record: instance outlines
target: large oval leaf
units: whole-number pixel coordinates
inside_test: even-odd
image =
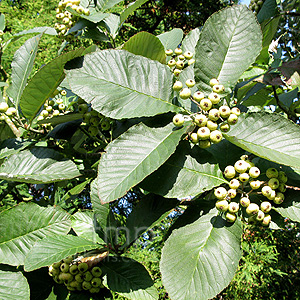
[[[35,183],[47,183],[69,179],[81,176],[75,164],[71,160],[65,159],[57,152],[51,149],[37,147],[30,150],[24,150],[7,158],[5,162],[0,167],[0,179],[22,182]]]
[[[92,104],[93,109],[109,117],[117,119],[156,115],[171,111],[178,111],[180,108],[172,103],[173,93],[172,88],[173,76],[170,70],[167,66],[144,57],[135,55],[124,50],[104,50],[84,56],[82,67],[68,71],[67,79],[73,92],[82,98],[87,102]]]
[[[21,272],[15,272],[1,271],[0,269],[0,299],[11,300],[29,300],[30,298],[30,294],[28,282]]]
[[[183,33],[182,29],[178,28],[175,28],[168,32],[166,32],[157,36],[161,42],[164,46],[165,49],[171,49],[173,50],[178,47],[178,46],[181,42],[183,37]]]
[[[141,123],[134,126],[112,142],[110,143],[100,161],[98,169],[98,179],[97,177],[98,193],[102,203],[106,203],[112,201],[125,195],[127,191],[140,182],[166,161],[175,150],[186,127],[174,130],[174,125],[171,123],[164,127],[156,128],[151,128]]]
[[[281,115],[275,113],[259,112],[255,112],[241,115],[237,124],[226,134],[224,134],[225,138],[234,144],[258,156],[277,163],[294,167],[300,168],[300,131],[299,126],[288,120]]]
[[[141,184],[142,188],[168,198],[182,198],[190,196],[194,197],[223,183],[228,183],[228,181],[224,179],[221,171],[216,161],[210,153],[205,150],[202,150],[197,146],[192,147],[188,141],[183,141],[174,154],[156,171],[145,179]]]
[[[212,298],[226,287],[230,282],[234,275],[238,265],[241,255],[240,245],[242,230],[240,221],[237,221],[233,224],[229,224],[224,219],[217,215],[217,210],[214,209],[194,222],[179,229],[173,231],[162,250],[162,257],[160,267],[162,274],[162,281],[169,295],[172,300],[189,300],[193,299],[202,300],[206,300]]]
[[[3,263],[17,266],[24,264],[25,257],[35,242],[49,235],[62,235],[67,234],[71,227],[70,215],[65,212],[61,209],[53,207],[44,208],[32,203],[21,203],[21,204],[4,211],[0,213],[0,229],[1,233],[0,240],[0,263]]]
[[[93,242],[77,236],[69,235],[64,236],[60,235],[48,237],[37,242],[28,254],[26,258],[24,267],[27,272],[32,271],[39,268],[51,265],[52,263],[57,262],[66,257],[78,253],[94,249],[100,248],[100,245]]]
[[[254,62],[262,47],[262,35],[260,27],[253,13],[244,5],[236,5],[220,11],[212,15],[206,22],[201,32],[196,48],[195,77],[198,88],[207,91],[211,90],[209,84],[210,78],[218,78],[222,84],[227,87],[232,87],[247,68]]]

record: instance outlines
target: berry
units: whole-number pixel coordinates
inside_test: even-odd
[[[227,200],[219,200],[221,201],[217,201],[215,205],[218,210],[224,212],[228,210],[229,204]]]
[[[69,270],[69,264],[67,263],[62,263],[60,267],[61,272],[67,273]]]
[[[202,110],[206,111],[210,110],[212,106],[212,102],[208,99],[205,98],[200,101],[200,106]]]
[[[239,180],[235,179],[232,179],[229,183],[230,190],[231,189],[238,189],[240,185],[240,184]]]
[[[266,197],[270,200],[274,200],[276,196],[276,192],[273,190],[271,190],[271,193]]]
[[[270,224],[271,220],[271,216],[268,214],[267,213],[262,221],[262,225],[267,226]]]
[[[84,281],[91,281],[93,278],[93,276],[90,271],[86,271],[83,275]]]
[[[238,212],[239,208],[239,204],[236,202],[231,202],[229,205],[228,210],[230,213],[234,213]]]
[[[178,48],[177,47],[174,51],[175,54],[177,55],[181,55],[182,53],[182,49]]]
[[[64,272],[59,274],[59,279],[63,281],[65,283],[71,283],[69,282],[73,281],[74,277],[69,273]]]
[[[188,60],[192,59],[193,55],[193,53],[189,51],[185,51],[187,52],[184,52],[184,57]]]
[[[211,146],[211,142],[208,140],[200,140],[198,145],[199,145],[200,148],[205,149]]]
[[[272,208],[272,206],[270,202],[266,201],[265,201],[261,203],[260,207],[261,211],[262,211],[265,213],[271,212],[270,211]]]
[[[66,96],[67,94],[68,93],[64,90],[61,90],[60,94],[63,96]]]
[[[1,102],[0,105],[0,113],[5,113],[8,109],[9,107],[7,103],[5,102]]]
[[[184,62],[179,60],[176,62],[176,68],[180,70],[182,70],[184,66]]]
[[[224,173],[225,177],[230,179],[234,177],[235,177],[236,173],[235,168],[232,166],[230,165],[226,167],[224,171]]]
[[[244,207],[248,207],[250,204],[250,199],[247,197],[242,197],[240,200],[240,204]]]
[[[176,114],[173,118],[173,123],[175,126],[180,127],[184,124],[184,116],[181,114]]]
[[[179,96],[180,98],[184,100],[189,98],[191,95],[191,90],[188,88],[184,88],[180,91]]]
[[[281,204],[284,200],[284,194],[283,194],[279,192],[279,194],[278,192],[273,200],[275,204]]]
[[[195,86],[195,81],[191,79],[188,79],[186,82],[186,86],[190,88]]]
[[[241,173],[239,176],[239,180],[242,182],[247,182],[249,179],[250,178],[248,173]]]
[[[208,95],[208,99],[214,104],[218,104],[219,103],[221,99],[219,95],[216,93],[211,93]]]
[[[216,197],[216,198],[221,200],[224,199],[227,195],[227,190],[223,187],[219,187],[214,190],[214,194]]]
[[[173,50],[172,49],[169,49],[165,50],[165,53],[167,56],[171,56],[173,54]]]
[[[228,192],[227,191],[229,197],[231,198],[235,198],[237,193],[236,190],[237,189],[229,189]]]
[[[84,277],[83,273],[80,273],[75,276],[75,280],[80,283],[84,281]]]
[[[219,111],[219,110],[214,108],[209,111],[209,116],[208,114],[209,119],[213,121],[217,121],[218,120],[220,116]]]
[[[264,219],[265,215],[266,214],[262,211],[260,209],[256,215],[256,220],[258,221],[262,221]]]
[[[234,223],[236,219],[236,215],[232,213],[228,212],[227,212],[225,216],[226,220],[231,223]]]
[[[181,81],[176,81],[173,85],[173,90],[176,91],[180,91],[183,87],[183,85]]]
[[[188,64],[189,66],[195,63],[195,59],[190,59],[189,61],[188,59]]]
[[[54,263],[51,265],[55,268],[59,269],[62,263],[62,261],[60,261],[55,263]]]
[[[212,78],[209,83],[211,87],[212,86],[213,87],[214,86],[219,84],[219,83],[218,79],[214,78]]]
[[[226,122],[222,122],[224,123],[221,123],[219,128],[221,131],[226,133],[230,131],[230,125]]]
[[[249,216],[251,215],[255,215],[257,214],[259,210],[259,206],[258,205],[254,203],[250,203],[248,207],[246,208],[246,212]]]
[[[253,190],[258,189],[260,188],[261,184],[262,183],[258,180],[254,180],[256,181],[250,181],[250,186]]]
[[[101,129],[104,131],[106,131],[110,129],[110,121],[107,119],[103,119],[101,123]]]
[[[102,281],[100,278],[93,278],[91,281],[91,285],[94,287],[99,287],[101,285]]]
[[[46,111],[51,112],[53,108],[52,106],[46,106]]]
[[[88,105],[86,104],[81,104],[78,106],[78,110],[80,114],[81,112],[83,114],[87,112],[88,110]]]
[[[63,103],[63,99],[62,98],[58,98],[57,100],[56,98],[56,102],[59,106],[59,104]]]
[[[83,262],[79,264],[78,267],[79,272],[83,273],[87,271],[88,269],[88,264]]]
[[[279,174],[277,170],[274,168],[269,168],[268,170],[267,168],[266,175],[268,178],[277,178]]]
[[[204,100],[205,96],[203,92],[199,91],[198,91],[194,93],[193,96],[194,100],[198,102],[200,102],[203,98]]]
[[[183,56],[182,54],[178,56],[178,59],[182,61],[185,60],[184,54]]]
[[[218,85],[214,85],[213,88],[213,92],[220,93],[224,91],[225,89],[223,85],[216,84]]]
[[[16,114],[17,112],[16,108],[14,107],[9,107],[6,112],[5,112],[7,116],[11,116]]]
[[[60,114],[59,110],[54,110],[52,114],[52,116],[58,116]]]
[[[92,116],[89,121],[89,123],[93,126],[97,127],[100,123],[101,119],[97,116]]]
[[[272,189],[270,186],[263,186],[261,190],[262,194],[267,197],[271,195]]]
[[[231,113],[237,115],[235,116],[240,116],[240,112],[241,113],[239,108],[235,107],[234,106],[231,110]]]
[[[209,138],[210,137],[210,133],[211,133],[209,129],[206,127],[200,127],[197,132],[197,134],[200,140],[205,140]]]
[[[271,178],[268,182],[268,184],[271,188],[272,189],[274,190],[278,188],[279,186],[279,180],[276,178]]]
[[[174,67],[176,65],[176,61],[173,59],[172,59],[168,61],[168,66],[170,67]]]
[[[205,115],[201,114],[196,114],[194,118],[194,122],[197,126],[202,127],[206,125],[207,123],[207,117]]]
[[[279,171],[278,174],[278,178],[281,184],[282,183],[286,183],[288,179],[286,173],[282,171]]]
[[[79,270],[78,272],[78,266],[76,265],[71,265],[69,269],[69,272],[73,275],[74,275],[78,274]]]
[[[284,193],[286,190],[286,185],[284,183],[280,183],[278,189],[278,191]]]
[[[211,142],[216,143],[214,144],[221,142],[221,141],[223,137],[222,133],[220,131],[216,130],[215,130],[213,131],[212,131],[209,138],[210,138]]]
[[[72,262],[73,258],[73,255],[72,257],[71,255],[63,259],[63,263],[64,261],[65,263],[70,264]]]
[[[64,110],[65,109],[65,105],[66,104],[63,103],[59,104],[58,109],[60,110]]]
[[[256,167],[251,167],[249,170],[249,175],[253,178],[257,178],[260,174],[260,169]]]
[[[83,281],[82,284],[82,288],[85,290],[90,290],[92,287],[91,283],[88,281]]]
[[[199,138],[197,133],[193,132],[195,133],[191,133],[190,138],[191,142],[195,144],[197,144],[199,142]]]
[[[238,160],[234,165],[235,170],[240,173],[245,173],[247,171],[248,167],[247,163],[246,162],[242,160]]]
[[[218,124],[210,120],[208,120],[206,126],[207,127],[209,128],[211,132],[217,130],[218,126]]]
[[[222,118],[226,118],[229,117],[230,113],[230,108],[226,105],[221,106],[220,109],[219,107],[220,115]]]
[[[48,115],[49,117],[49,112],[46,110],[42,110],[41,113],[41,117],[42,115],[45,119]]]
[[[234,114],[230,114],[227,120],[227,121],[230,125],[234,125],[236,124],[238,120],[238,116]]]
[[[95,277],[100,277],[102,274],[102,270],[98,267],[93,267],[91,271],[92,275]]]

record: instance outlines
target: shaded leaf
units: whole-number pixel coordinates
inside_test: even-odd
[[[122,24],[128,17],[131,14],[138,8],[142,5],[148,1],[149,0],[138,0],[136,1],[128,4],[128,5],[120,15],[120,22],[118,23]]]
[[[202,28],[198,27],[190,31],[185,37],[183,41],[182,40],[182,45],[181,47],[183,51],[183,52],[188,51],[193,52],[191,53],[195,54],[195,48],[199,39],[199,38],[201,31]]]
[[[165,49],[165,50],[170,49],[174,50],[174,49],[178,47],[181,42],[183,37],[183,33],[182,29],[179,28],[175,28],[170,31],[163,33],[157,36],[163,45]]]
[[[261,8],[258,13],[257,18],[259,22],[260,23],[271,18],[276,14],[277,8],[277,4],[276,0],[265,0]]]
[[[15,139],[5,139],[0,145],[0,159],[6,158],[7,157],[11,155],[19,152],[27,147],[33,143],[33,142],[29,140]]]
[[[27,34],[38,33],[41,33],[51,35],[57,35],[57,34],[56,30],[52,27],[48,27],[46,26],[44,27],[36,27],[32,29],[22,31],[15,34],[13,35],[17,37]]]

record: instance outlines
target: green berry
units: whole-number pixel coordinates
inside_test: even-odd
[[[58,109],[60,110],[64,110],[65,109],[65,105],[66,104],[62,103],[58,105]]]
[[[212,78],[209,83],[211,87],[212,86],[213,87],[214,86],[219,84],[219,83],[218,79],[214,78]]]
[[[69,273],[69,264],[67,263],[62,263],[60,267],[61,272],[67,273],[68,271]]]
[[[76,275],[79,271],[78,272],[78,267],[75,263],[74,265],[71,265],[69,269],[69,271],[72,275]]]
[[[211,145],[211,144],[210,140],[200,140],[198,145],[199,145],[200,148],[205,149],[210,147]]]
[[[73,281],[74,277],[69,273],[63,272],[64,273],[60,273],[59,278],[61,280],[65,283],[71,283],[69,282]]]
[[[221,85],[217,84],[219,85],[214,85],[213,88],[213,92],[220,93],[224,91],[225,89],[223,85]]]
[[[188,64],[189,66],[195,63],[195,59],[190,59],[189,61],[188,59]]]
[[[89,292],[93,294],[94,293],[99,293],[100,291],[100,287],[102,286],[98,287],[93,287],[89,289]]]
[[[16,114],[17,112],[16,108],[14,107],[10,107],[6,110],[5,114],[8,116],[11,116]]]
[[[284,183],[284,184],[286,183],[288,179],[286,173],[282,171],[279,171],[278,174],[278,178],[280,182],[280,183]]]
[[[207,117],[203,114],[196,114],[194,117],[194,122],[197,126],[202,127],[206,125],[207,123]]]
[[[177,47],[174,51],[175,54],[177,55],[181,55],[182,53],[182,49],[178,48]]]
[[[229,205],[228,210],[230,213],[234,213],[238,212],[239,208],[239,204],[236,202],[231,202]]]
[[[286,185],[284,183],[280,183],[278,189],[278,191],[284,193],[286,190]]]
[[[186,84],[186,86],[190,88],[195,86],[195,81],[192,79],[188,79],[185,84]]]
[[[0,105],[0,113],[5,113],[8,109],[9,107],[7,103],[5,102],[1,102]]]
[[[52,106],[46,106],[46,111],[50,112],[54,109],[53,108]]]
[[[246,213],[250,216],[251,215],[255,215],[257,214],[259,210],[259,206],[258,205],[254,203],[250,203],[246,209]]]
[[[218,126],[218,125],[217,123],[212,121],[213,120],[208,120],[206,126],[207,127],[209,128],[211,132],[217,130]]]
[[[248,164],[243,160],[238,160],[234,165],[235,170],[239,173],[244,173],[246,172],[248,168]]]
[[[229,189],[227,193],[228,195],[231,199],[236,197],[237,191],[236,193],[236,189]]]
[[[84,281],[84,277],[83,273],[78,273],[80,274],[75,275],[75,280],[80,283]]]
[[[212,102],[208,99],[205,98],[200,101],[200,106],[202,110],[207,111],[211,109],[212,107]]]
[[[260,209],[256,215],[256,220],[259,221],[263,221],[264,217],[265,217],[265,213],[262,211]]]
[[[262,225],[267,226],[270,224],[271,220],[271,216],[268,214],[267,213],[262,221]]]
[[[248,207],[250,204],[250,199],[247,197],[242,197],[240,200],[240,204],[244,207]]]
[[[54,263],[51,265],[55,268],[59,269],[62,263],[62,261],[60,261],[55,263]]]
[[[230,190],[231,189],[238,189],[240,185],[240,181],[236,179],[232,179],[229,183]]]
[[[59,110],[54,110],[52,114],[52,116],[58,116],[60,114]]]
[[[205,96],[203,92],[199,91],[195,92],[193,95],[193,99],[198,102],[200,102],[203,98],[204,100]]]
[[[234,106],[231,110],[231,113],[237,115],[235,116],[240,116],[240,112],[241,113],[239,108],[235,107]]]
[[[79,272],[83,273],[87,271],[88,269],[88,264],[83,262],[79,264],[78,267]]]
[[[193,53],[189,51],[185,51],[184,54],[185,58],[188,60],[192,59],[193,55]]]
[[[238,121],[238,116],[234,114],[230,114],[228,118],[227,117],[227,122],[231,125],[235,125]]]
[[[99,287],[101,285],[102,281],[100,278],[93,278],[91,281],[91,285],[94,287]]]
[[[180,70],[182,70],[184,67],[184,62],[180,60],[179,59],[176,63],[176,68]]]
[[[175,83],[173,85],[173,90],[176,91],[180,91],[183,87],[183,85],[181,81],[175,81]]]
[[[273,200],[275,204],[281,204],[284,200],[284,194],[279,192],[279,194],[278,192]]]
[[[267,168],[266,175],[268,178],[277,178],[279,174],[277,170],[278,169],[273,168],[269,168],[268,170]]]
[[[221,141],[223,137],[222,133],[220,131],[216,130],[215,130],[211,132],[210,137],[209,137],[211,142],[216,144],[217,143],[221,142]]]
[[[173,59],[172,59],[168,61],[168,66],[170,67],[174,67],[176,65],[176,61]]]
[[[184,116],[181,114],[176,114],[173,118],[173,124],[177,127],[181,127],[184,123]]]
[[[195,133],[191,133],[190,138],[190,139],[193,144],[197,144],[199,142],[199,138],[197,133],[193,132]]]
[[[94,137],[97,136],[98,132],[98,128],[95,126],[89,126],[88,129],[88,133],[89,131],[90,135]]]
[[[272,189],[274,190],[278,188],[280,183],[279,184],[279,180],[276,178],[271,178],[270,180],[269,178],[268,184],[271,188]]]
[[[58,98],[57,100],[56,98],[56,104],[58,104],[58,105],[62,103],[63,103],[63,99],[62,98]]]
[[[208,95],[208,99],[214,104],[218,104],[219,103],[221,99],[219,95],[216,93],[211,93]]]
[[[210,133],[210,130],[206,127],[200,127],[197,132],[197,134],[200,140],[204,140],[209,139],[211,131]]]
[[[171,56],[173,54],[173,50],[172,49],[169,49],[165,50],[165,53],[167,56]]]
[[[229,165],[225,168],[224,172],[224,176],[229,179],[234,178],[236,174],[236,171],[234,167],[230,165]]]
[[[265,201],[261,203],[260,207],[261,211],[262,211],[265,213],[271,212],[270,211],[272,208],[272,206],[270,202],[266,201]]]
[[[259,189],[261,185],[261,181],[257,180],[252,180],[254,181],[250,181],[250,187],[254,190]]]
[[[263,186],[261,190],[262,194],[267,197],[270,195],[271,195],[272,189],[270,186]]]
[[[244,183],[248,181],[250,177],[248,173],[241,173],[239,176],[239,180]]]
[[[66,96],[67,94],[68,93],[64,90],[61,90],[60,93],[62,96]]]
[[[209,113],[208,118],[213,121],[217,121],[219,119],[220,115],[219,110],[214,108],[210,110]]]
[[[191,90],[188,88],[184,88],[180,91],[179,96],[180,98],[184,100],[189,98],[191,95]]]
[[[88,281],[83,281],[82,284],[82,288],[85,290],[90,290],[92,287],[91,283]]]
[[[178,59],[182,61],[186,60],[185,59],[184,55],[182,54],[180,55],[178,55]]]
[[[92,275],[95,277],[100,277],[102,274],[102,270],[98,267],[93,267],[91,271]]]
[[[227,190],[223,187],[219,187],[215,189],[214,192],[215,197],[220,200],[224,199],[227,195]]]
[[[41,113],[41,114],[45,119],[48,115],[49,117],[49,112],[46,110],[42,110]]]
[[[230,125],[226,122],[224,122],[220,124],[219,128],[221,131],[226,133],[230,131]]]
[[[233,213],[227,212],[225,216],[226,220],[231,223],[234,223],[236,219],[236,215]]]
[[[249,175],[253,178],[257,178],[260,174],[260,169],[256,167],[251,167],[249,170]]]
[[[87,112],[88,110],[88,105],[86,104],[80,104],[78,107],[78,109],[79,113],[83,114]]]
[[[91,281],[93,278],[93,276],[90,271],[86,271],[83,275],[84,281]]]
[[[220,114],[220,116],[223,118],[228,118],[230,114],[230,112],[231,112],[229,107],[227,105],[223,105],[219,108]]]
[[[221,201],[217,201],[215,205],[218,210],[224,212],[228,210],[229,204],[227,200],[219,200]]]

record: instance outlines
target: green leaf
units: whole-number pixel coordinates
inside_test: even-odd
[[[189,300],[193,299],[202,300],[211,299],[221,291],[229,284],[235,273],[241,256],[240,246],[242,230],[240,221],[230,224],[216,214],[218,210],[214,209],[191,224],[173,231],[163,247],[160,268],[162,275],[162,281],[170,297],[174,300]]]
[[[271,104],[275,104],[275,100],[273,99],[275,98],[270,95],[274,92],[273,91],[271,87],[267,87],[263,84],[259,83],[257,83],[254,87],[249,90],[245,97],[244,97],[240,103],[241,104],[248,107],[251,106],[255,106],[263,108],[264,107]]]
[[[56,58],[40,69],[33,77],[28,83],[24,90],[20,103],[21,110],[25,117],[32,121],[37,114],[44,103],[54,92],[64,78],[65,76],[63,68],[66,63],[70,60],[83,54],[84,50],[82,48],[67,53],[60,56]]]
[[[57,35],[57,34],[56,30],[52,27],[49,27],[45,26],[43,27],[36,27],[32,29],[22,31],[15,34],[14,33],[14,37],[18,37],[26,34],[39,33],[41,33],[51,35]]]
[[[133,187],[154,171],[168,159],[175,150],[186,128],[174,129],[173,122],[164,127],[156,128],[151,128],[141,123],[132,127],[126,132],[109,144],[104,155],[102,157],[99,164],[97,181],[98,189],[98,194],[102,203],[110,202],[125,195],[128,190]]]
[[[172,87],[173,79],[172,73],[168,67],[150,59],[135,55],[124,50],[103,50],[85,56],[81,68],[68,71],[67,78],[73,92],[82,98],[87,102],[92,104],[92,108],[108,117],[119,119],[146,116],[152,116],[171,111],[178,111],[180,108],[172,103],[173,93]]]
[[[276,0],[265,0],[261,8],[258,13],[257,18],[259,22],[260,23],[271,18],[276,14],[277,8],[277,4]]]
[[[113,39],[115,39],[116,36],[118,32],[120,23],[120,16],[115,14],[112,14],[112,13],[107,17],[103,20],[103,21],[105,25]]]
[[[0,167],[0,179],[11,181],[34,183],[47,183],[71,179],[80,176],[80,173],[75,165],[71,160],[63,158],[58,152],[48,148],[38,147],[29,150],[25,150],[16,154],[14,154],[7,158]]]
[[[5,27],[5,15],[1,13],[0,16],[0,30],[4,31]]]
[[[5,139],[0,145],[0,160],[13,154],[15,154],[19,152],[27,147],[33,143],[32,141],[19,139]]]
[[[50,124],[54,126],[60,124],[68,122],[82,119],[82,117],[83,115],[79,113],[66,113],[63,115],[61,115],[49,118],[50,119],[45,119],[37,122],[37,124]]]
[[[297,88],[288,92],[280,94],[279,97],[280,102],[286,106],[288,108],[290,108],[292,104],[293,104],[295,99],[297,98],[298,94],[298,88]]]
[[[253,13],[244,5],[237,5],[224,9],[214,14],[206,21],[201,33],[196,47],[195,64],[195,77],[198,89],[208,92],[212,90],[209,85],[210,78],[218,78],[221,84],[228,88],[232,87],[243,73],[255,60],[261,49],[262,45],[262,35],[260,27]]]
[[[34,244],[39,240],[47,236],[58,235],[63,235],[67,234],[71,227],[70,215],[61,209],[53,207],[44,208],[32,203],[22,203],[0,213],[0,227],[1,231],[0,242],[0,263],[4,263],[17,266],[23,264],[24,264],[25,257]]]
[[[110,260],[103,261],[101,268],[106,274],[105,278],[104,283],[110,290],[128,298],[132,300],[156,300],[159,298],[158,293],[151,278],[149,274],[142,264],[129,258],[123,257],[120,258],[114,257]]]
[[[30,298],[30,292],[28,283],[26,279],[21,272],[13,272],[1,271],[0,269],[0,299],[11,300],[29,300]]]
[[[95,28],[86,28],[83,33],[82,38],[91,39],[94,41],[110,41],[109,37],[101,30],[97,27]]]
[[[148,1],[149,0],[138,0],[136,1],[128,4],[128,5],[125,9],[120,15],[120,22],[118,23],[122,24],[128,17],[131,14],[138,8],[142,5]]]
[[[294,167],[300,167],[300,146],[300,131],[299,126],[295,124],[291,121],[286,119],[281,115],[275,113],[259,112],[255,112],[241,115],[237,124],[232,127],[229,133],[224,134],[224,137],[232,143],[258,156],[277,163]]]
[[[83,212],[79,212],[75,213],[72,217],[72,227],[75,232],[78,236],[82,237],[95,243],[104,243],[104,241],[96,234],[95,227],[96,223],[94,221],[94,213],[91,211],[85,211]]]
[[[156,60],[162,63],[165,63],[166,59],[166,57],[164,47],[160,41],[157,37],[147,32],[143,31],[138,33],[133,36],[123,45],[122,49],[126,50],[136,55],[140,55],[144,57],[146,57],[153,60]]]
[[[47,237],[37,242],[31,250],[26,257],[25,263],[24,267],[26,272],[32,271],[39,268],[51,265],[52,263],[57,262],[66,257],[78,253],[94,249],[100,248],[100,245],[93,242],[77,236],[69,235],[61,236],[63,235],[57,235],[55,236]]]
[[[12,98],[16,108],[18,108],[21,97],[24,89],[27,83],[27,80],[32,70],[38,47],[42,34],[40,34],[29,39],[15,52],[13,60],[11,66],[12,67],[11,84],[7,90],[8,95]]]
[[[126,246],[130,245],[134,241],[144,232],[157,224],[169,214],[171,210],[179,204],[179,201],[174,199],[165,199],[159,195],[149,194],[142,198],[133,210],[129,215],[127,219],[126,226],[127,231],[126,242]]]
[[[97,0],[97,7],[102,11],[104,11],[110,8],[111,8],[122,1],[123,0]]]
[[[208,151],[200,149],[196,144],[193,148],[189,141],[183,141],[178,147],[173,155],[156,171],[144,180],[141,185],[143,189],[150,191],[168,198],[177,198],[194,197],[212,188],[228,182],[224,178],[215,158]]]
[[[195,48],[199,39],[200,33],[201,33],[201,29],[200,28],[196,28],[192,30],[186,36],[182,42],[182,46],[181,47],[183,51],[183,52],[188,51],[195,53]]]
[[[183,33],[182,29],[176,28],[175,28],[168,32],[166,32],[157,36],[163,45],[166,50],[168,49],[172,49],[173,50],[178,47],[178,46],[181,42],[183,37]]]

